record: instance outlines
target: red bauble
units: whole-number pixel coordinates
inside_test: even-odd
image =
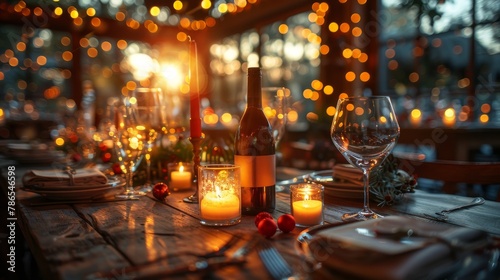
[[[99,149],[103,152],[106,152],[108,149],[107,145],[103,144],[105,143],[101,143],[98,145]]]
[[[111,153],[107,152],[105,152],[101,157],[102,162],[105,163],[110,162],[110,161],[112,157]]]
[[[123,172],[122,168],[121,170],[121,165],[119,163],[115,163],[112,165],[112,169],[115,174],[122,174]]]
[[[265,218],[261,220],[258,225],[258,232],[262,235],[267,238],[270,238],[276,233],[277,229],[277,225],[275,221],[273,219],[269,218]]]
[[[282,232],[286,233],[290,232],[295,229],[295,220],[293,216],[289,214],[284,214],[279,217],[277,221],[278,223],[278,227]]]
[[[170,195],[169,188],[165,183],[161,182],[155,184],[152,191],[155,198],[161,201],[163,201],[167,198],[166,197]]]
[[[256,228],[259,224],[262,219],[267,218],[273,219],[272,215],[270,213],[266,212],[262,212],[258,213],[255,217],[255,220],[254,220]]]
[[[72,161],[75,162],[79,162],[82,158],[82,156],[78,153],[73,153],[71,156]]]

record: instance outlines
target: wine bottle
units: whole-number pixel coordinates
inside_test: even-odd
[[[241,174],[241,195],[242,213],[248,215],[254,215],[264,211],[270,212],[274,211],[276,202],[275,184],[276,180],[276,163],[274,139],[271,127],[262,109],[261,74],[260,68],[256,67],[248,68],[247,99],[247,106],[241,118],[235,137],[235,143],[234,164],[240,166]]]

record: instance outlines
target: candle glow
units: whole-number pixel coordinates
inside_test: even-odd
[[[201,201],[200,208],[200,213],[203,220],[216,222],[219,221],[234,219],[239,217],[241,212],[240,209],[240,201],[238,197],[233,193],[227,190],[221,191],[217,186],[216,191],[206,193]]]
[[[185,169],[183,165],[181,165],[178,171],[172,171],[171,174],[170,183],[170,187],[174,190],[182,190],[189,189],[191,186],[191,172],[183,170]]]
[[[291,209],[297,226],[305,227],[322,224],[323,222],[323,191],[322,186],[303,184],[297,185],[291,186]]]
[[[205,225],[216,226],[232,225],[240,222],[241,214],[241,203],[240,198],[241,194],[240,177],[240,167],[228,164],[210,164],[205,166],[200,166],[199,170],[199,183],[198,194],[201,223]]]

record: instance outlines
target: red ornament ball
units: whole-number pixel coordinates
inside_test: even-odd
[[[165,183],[161,182],[155,184],[152,191],[155,198],[161,201],[163,201],[167,198],[166,197],[170,195],[169,188]]]
[[[71,156],[71,160],[74,162],[80,162],[78,161],[82,160],[82,156],[78,153],[73,153]]]
[[[123,169],[122,171],[121,166],[119,163],[115,163],[112,165],[112,169],[115,174],[123,174]]]
[[[273,219],[269,218],[265,218],[261,220],[258,225],[258,232],[262,235],[267,238],[270,238],[276,233],[277,229],[277,225],[275,221]]]
[[[284,214],[279,217],[277,221],[278,223],[278,227],[282,232],[287,233],[293,231],[295,228],[295,220],[293,216],[289,214]]]
[[[256,228],[259,224],[262,219],[267,218],[273,219],[272,215],[270,213],[266,212],[262,212],[258,213],[255,217],[255,220],[254,220]]]

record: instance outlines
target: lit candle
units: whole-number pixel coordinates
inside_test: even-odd
[[[190,75],[190,89],[191,93],[190,104],[190,112],[191,116],[190,121],[190,136],[193,138],[201,138],[201,129],[200,106],[199,88],[198,69],[197,48],[195,40],[190,40],[190,45],[189,49],[190,59],[189,67]]]
[[[301,183],[303,184],[299,184],[290,186],[291,210],[296,222],[296,226],[300,226],[305,227],[323,224],[323,202],[324,188],[322,185]]]
[[[413,109],[410,114],[410,119],[409,119],[411,126],[415,127],[419,127],[421,125],[422,119],[422,114],[420,110],[418,109]]]
[[[232,192],[228,191],[215,191],[206,193],[201,201],[200,206],[200,214],[202,219],[206,221],[211,221],[215,222],[234,219],[239,218],[241,214],[240,205],[240,201],[237,195]]]
[[[305,200],[301,201],[297,201],[293,202],[293,209],[292,214],[294,217],[297,224],[305,226],[311,226],[321,224],[323,220],[322,207],[322,201],[316,200]]]
[[[191,172],[187,171],[184,171],[184,166],[180,166],[178,171],[172,171],[171,174],[170,183],[170,187],[174,190],[182,190],[189,189],[191,186]]]
[[[445,110],[443,117],[443,124],[448,127],[452,127],[454,126],[456,122],[456,118],[455,111],[453,108],[449,108]]]

